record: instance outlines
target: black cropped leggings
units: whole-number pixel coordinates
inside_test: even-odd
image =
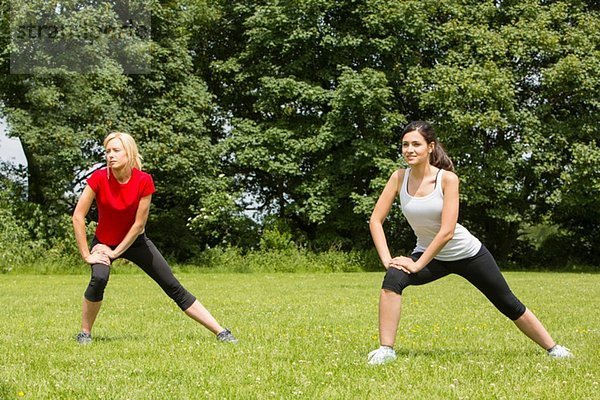
[[[388,268],[381,288],[401,294],[404,288],[411,285],[422,285],[434,281],[452,273],[459,275],[466,279],[484,294],[500,312],[512,320],[516,320],[525,313],[526,308],[512,292],[489,251],[482,245],[480,251],[474,256],[466,259],[454,261],[445,261],[433,260],[419,272],[410,274],[395,268]],[[424,253],[415,253],[410,257],[416,261]]]
[[[183,310],[188,309],[194,302],[196,298],[183,287],[173,274],[168,264],[151,240],[147,238],[145,234],[141,234],[123,254],[119,258],[124,258],[136,264],[157,283],[170,298]],[[93,264],[91,267],[91,278],[84,295],[86,299],[92,302],[98,302],[103,300],[104,291],[109,279],[110,267],[104,264]],[[94,237],[91,244],[91,248],[100,242]]]

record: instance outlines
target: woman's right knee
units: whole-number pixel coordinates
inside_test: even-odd
[[[105,288],[106,288],[109,278],[110,271],[110,267],[106,265],[100,264],[96,264],[92,266],[92,273],[90,281],[85,293],[85,298],[91,302],[95,302],[102,301]]]
[[[401,295],[404,288],[408,285],[409,275],[403,271],[395,268],[390,267],[387,271],[382,284],[382,289],[388,290]]]

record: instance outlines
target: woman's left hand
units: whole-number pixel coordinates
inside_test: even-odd
[[[420,269],[412,258],[403,256],[399,256],[401,257],[395,257],[391,262],[391,266],[401,269],[408,273],[415,273],[419,271]]]
[[[94,253],[99,252],[104,254],[110,258],[112,260],[116,258],[116,256],[113,250],[109,247],[103,244],[99,243],[100,244],[97,244],[92,248],[91,253]]]
[[[415,262],[411,258],[403,256],[398,256],[400,257],[395,257],[390,261],[389,266],[390,267],[399,269],[409,274],[418,272],[419,269],[416,266]]]

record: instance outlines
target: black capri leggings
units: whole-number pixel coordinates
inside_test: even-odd
[[[459,275],[466,279],[484,294],[500,312],[512,320],[516,320],[525,313],[526,308],[511,291],[506,281],[502,275],[491,253],[483,245],[475,256],[466,259],[454,261],[447,261],[433,260],[419,272],[410,274],[395,268],[388,268],[381,288],[401,294],[404,288],[411,285],[422,285],[434,281],[452,273]],[[424,253],[415,253],[410,257],[416,261]]]
[[[132,244],[119,258],[124,258],[136,264],[157,283],[170,298],[183,310],[188,309],[194,302],[196,298],[183,287],[173,274],[168,264],[151,240],[147,238],[145,234],[140,234]],[[93,264],[91,267],[91,278],[84,295],[86,299],[92,302],[102,301],[105,288],[108,282],[110,271],[110,267],[104,264]],[[91,244],[92,249],[99,242],[95,236]]]

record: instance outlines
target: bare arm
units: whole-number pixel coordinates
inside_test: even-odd
[[[397,195],[399,184],[402,180],[404,175],[404,170],[398,170],[393,173],[389,179],[377,202],[370,219],[369,226],[372,238],[381,261],[386,269],[390,266],[392,259],[383,228],[383,223],[387,217]]]
[[[86,235],[86,217],[95,198],[95,193],[87,184],[83,192],[78,201],[72,217],[74,232],[79,251],[83,259],[89,264],[93,264],[100,263],[110,265],[110,260],[106,255],[99,253],[95,253],[91,254],[89,250]]]

